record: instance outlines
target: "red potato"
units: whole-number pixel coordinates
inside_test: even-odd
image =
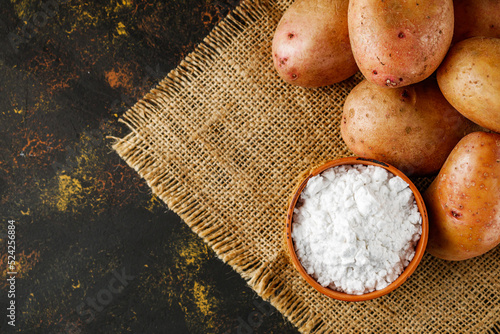
[[[500,134],[483,132],[474,132],[464,137],[456,146],[450,154],[437,177],[423,195],[429,218],[429,237],[426,251],[435,256],[447,260],[463,260],[482,255],[497,246],[500,242]]]
[[[347,17],[348,0],[297,0],[285,12],[276,29],[272,43],[272,55],[275,69],[284,81],[291,84],[304,87],[317,87],[329,85],[345,80],[356,73],[358,69],[352,53],[348,34]]]
[[[368,81],[384,87],[400,87],[419,82],[427,78],[436,70],[448,51],[452,39],[454,21],[452,0],[357,0],[349,2],[348,17],[349,33],[353,54],[360,70]]]

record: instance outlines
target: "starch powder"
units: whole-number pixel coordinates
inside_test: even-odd
[[[409,185],[401,178],[377,166],[343,165],[330,168],[318,175],[310,178],[301,195],[294,210],[292,236],[298,257],[305,270],[323,286],[351,294],[362,294],[385,288],[400,275],[412,259],[421,233],[422,218]]]

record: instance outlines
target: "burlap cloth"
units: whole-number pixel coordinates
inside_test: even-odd
[[[353,332],[388,333],[418,332],[423,333],[481,333],[499,329],[500,300],[500,247],[478,258],[459,262],[443,261],[426,254],[417,270],[400,288],[386,296],[370,301],[354,303],[337,301],[321,295],[302,279],[289,261],[284,244],[284,222],[287,203],[301,173],[324,161],[352,154],[343,143],[339,128],[343,102],[349,92],[362,78],[360,74],[339,84],[324,88],[308,89],[291,86],[280,80],[272,66],[271,43],[275,28],[285,9],[291,5],[291,1],[244,2],[228,17],[218,25],[197,49],[191,54],[155,88],[125,114],[121,120],[130,127],[131,132],[123,138],[116,138],[113,147],[123,159],[143,177],[154,192],[196,232],[216,253],[220,258],[234,268],[260,296],[269,301],[303,333],[349,333]],[[415,179],[415,183],[422,191],[429,183],[429,179]]]

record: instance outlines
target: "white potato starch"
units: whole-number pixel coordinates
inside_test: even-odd
[[[310,179],[302,192],[294,212],[292,235],[298,257],[305,270],[323,286],[351,294],[362,294],[384,288],[397,279],[412,259],[415,252],[415,246],[420,238],[422,220],[412,192],[407,182],[380,167],[357,164],[333,167]]]

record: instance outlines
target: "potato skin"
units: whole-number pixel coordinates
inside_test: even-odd
[[[429,188],[424,192],[423,196],[429,216],[429,237],[426,250],[431,254],[439,258],[458,261],[467,259],[481,255],[497,246],[500,242],[500,134],[483,132],[474,132],[464,137],[451,152],[442,169]]]
[[[488,37],[474,37],[462,41],[454,45],[437,71],[437,78],[439,86],[447,100],[464,116],[487,129],[500,133],[500,39]]]
[[[419,82],[427,78],[436,70],[448,51],[452,39],[454,21],[452,0],[421,0],[417,1],[391,0],[358,0],[350,2],[348,12],[348,23],[350,40],[354,56],[360,70],[367,80],[381,86],[390,87],[400,87]]]
[[[455,21],[454,32],[452,43],[452,45],[469,38],[478,36],[500,38],[500,0],[453,0]]]
[[[341,123],[341,135],[348,148],[359,156],[380,160],[388,163],[401,170],[408,175],[429,175],[437,173],[446,159],[449,153],[462,137],[476,129],[476,125],[468,120],[455,110],[446,100],[441,93],[434,78],[430,78],[422,82],[409,86],[392,89],[379,86],[364,80],[352,90],[345,101]]]
[[[358,69],[352,53],[348,33],[347,18],[348,0],[296,0],[286,11],[282,17],[276,29],[272,43],[272,54],[274,66],[280,76],[285,82],[302,87],[317,87],[330,85],[344,80],[355,74]]]

